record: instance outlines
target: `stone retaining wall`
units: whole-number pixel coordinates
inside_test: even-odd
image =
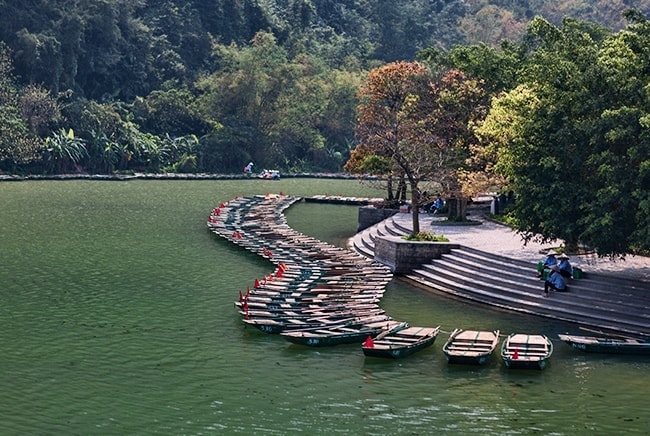
[[[357,233],[358,233],[369,227],[378,223],[394,215],[399,212],[397,209],[388,209],[376,208],[373,206],[365,206],[359,208],[358,217],[358,222]]]
[[[384,236],[375,238],[375,260],[389,267],[394,274],[408,274],[414,269],[419,268],[423,263],[428,263],[433,259],[440,259],[442,254],[448,253],[453,249],[461,248],[459,244],[444,242],[410,241],[405,240],[399,237],[389,237]]]

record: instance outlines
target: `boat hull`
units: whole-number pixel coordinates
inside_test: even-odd
[[[614,339],[601,337],[594,337],[563,335],[558,335],[560,339],[575,349],[587,353],[619,354],[634,355],[650,355],[650,342],[637,341],[637,340]]]
[[[477,356],[466,356],[454,354],[445,353],[446,358],[448,363],[452,364],[475,365],[482,365],[486,363],[489,359],[491,355],[491,352]]]
[[[434,328],[420,327],[409,327],[401,329],[397,329],[378,336],[373,340],[364,343],[361,347],[365,356],[372,357],[399,359],[403,358],[431,346],[435,342],[440,330],[440,326]]]

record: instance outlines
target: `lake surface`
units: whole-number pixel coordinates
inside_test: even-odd
[[[389,361],[365,358],[358,345],[317,348],[302,347],[244,325],[233,305],[239,292],[273,270],[272,264],[210,233],[205,225],[211,208],[237,196],[278,192],[306,196],[323,193],[362,196],[382,194],[351,180],[286,179],[279,181],[33,181],[0,183],[0,434],[349,434],[648,434],[650,423],[648,408],[650,358],[579,354],[555,338],[568,326],[539,318],[502,312],[436,296],[393,279],[381,304],[392,317],[422,326],[440,325],[443,331],[434,346],[403,360]],[[556,340],[551,365],[543,371],[507,371],[496,355],[486,367],[449,366],[440,348],[455,327],[550,334]],[[356,230],[357,207],[298,203],[285,212],[290,225],[299,231],[341,246]]]

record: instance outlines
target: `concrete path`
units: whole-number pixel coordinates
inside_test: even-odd
[[[503,256],[536,262],[544,258],[544,253],[558,244],[542,244],[531,242],[525,245],[520,236],[515,233],[507,226],[486,220],[483,211],[479,210],[474,211],[470,210],[470,219],[482,221],[481,225],[462,226],[448,225],[435,225],[441,218],[426,214],[420,214],[419,221],[421,231],[429,231],[438,235],[444,235],[452,242],[485,251],[497,253]],[[570,260],[571,264],[580,268],[586,272],[612,273],[621,277],[650,280],[650,258],[638,256],[628,256],[623,260],[614,260],[607,258],[599,258],[595,255],[571,255]],[[412,229],[412,217],[410,213],[399,213],[393,217],[403,226]]]

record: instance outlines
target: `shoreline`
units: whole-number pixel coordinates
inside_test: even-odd
[[[43,180],[99,180],[114,181],[137,180],[237,180],[258,179],[257,177],[253,177],[242,174],[193,173],[135,173],[131,174],[71,174],[33,175],[35,174],[24,175],[0,174],[0,181],[20,181]],[[378,177],[368,176],[361,177],[344,173],[296,173],[292,174],[282,174],[280,178],[312,178],[335,179],[364,179],[369,180],[378,179]]]

